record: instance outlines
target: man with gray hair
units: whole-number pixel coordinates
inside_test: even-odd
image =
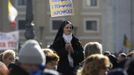
[[[89,42],[85,44],[84,49],[85,58],[90,55],[95,54],[102,54],[102,50],[103,50],[102,46],[103,45],[98,42]]]
[[[98,42],[89,42],[85,44],[84,49],[84,57],[86,58],[91,55],[94,54],[102,54],[102,50],[103,50],[102,46],[103,45]],[[83,60],[76,68],[75,70],[77,71],[78,68],[79,70],[80,66],[81,68],[84,62]]]

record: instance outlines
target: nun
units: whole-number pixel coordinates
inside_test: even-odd
[[[58,64],[57,70],[63,75],[75,75],[75,71],[76,65],[77,67],[82,60],[83,62],[84,57],[83,50],[83,48],[80,42],[79,43],[79,39],[75,36],[74,36],[72,32],[74,27],[73,26],[71,22],[69,21],[64,21],[60,24],[62,25],[60,26],[55,38],[51,46],[49,47],[56,51],[60,58],[60,60]]]

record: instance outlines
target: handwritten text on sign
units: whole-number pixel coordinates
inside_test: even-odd
[[[62,16],[73,15],[73,5],[72,1],[68,0],[60,1],[62,0],[49,0],[50,2],[51,18],[52,17]]]

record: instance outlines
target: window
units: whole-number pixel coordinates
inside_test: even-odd
[[[24,20],[18,20],[18,29],[20,30],[24,30],[26,25],[26,21]]]
[[[55,32],[53,33],[57,32],[57,31],[59,28],[61,24],[65,19],[66,18],[61,18],[54,17],[50,18],[50,32]]]
[[[86,30],[97,31],[97,21],[93,20],[95,21],[86,21]]]
[[[26,4],[27,0],[18,0],[18,5],[21,6],[26,6]]]
[[[90,6],[97,6],[97,0],[90,0]]]
[[[93,7],[91,8],[95,7],[98,7],[98,4],[99,0],[83,0],[83,7],[86,8]]]
[[[95,17],[97,18],[88,18],[84,19],[84,31],[87,32],[98,32],[99,30],[99,18]]]
[[[58,30],[62,22],[62,20],[53,20],[52,23],[52,29],[54,30]]]

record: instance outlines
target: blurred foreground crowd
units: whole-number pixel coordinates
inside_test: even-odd
[[[60,62],[60,58],[56,51],[50,48],[42,48],[36,40],[29,40],[25,42],[21,48],[18,54],[15,53],[14,50],[9,50],[11,49],[6,50],[0,54],[0,60],[1,58],[0,65],[0,75],[68,75],[68,71],[69,72],[67,69],[63,69],[66,71],[60,71],[60,67],[64,68],[65,65],[59,66],[58,64],[63,62]],[[102,45],[100,43],[96,42],[87,42],[89,43],[85,44],[83,53],[84,59],[78,64],[74,66],[71,70],[74,73],[71,75],[134,75],[134,50],[129,51],[131,52],[125,53],[121,52],[115,55],[116,54],[113,54],[109,51],[103,51]],[[74,62],[73,64],[75,64]],[[63,73],[64,72],[66,73]]]

